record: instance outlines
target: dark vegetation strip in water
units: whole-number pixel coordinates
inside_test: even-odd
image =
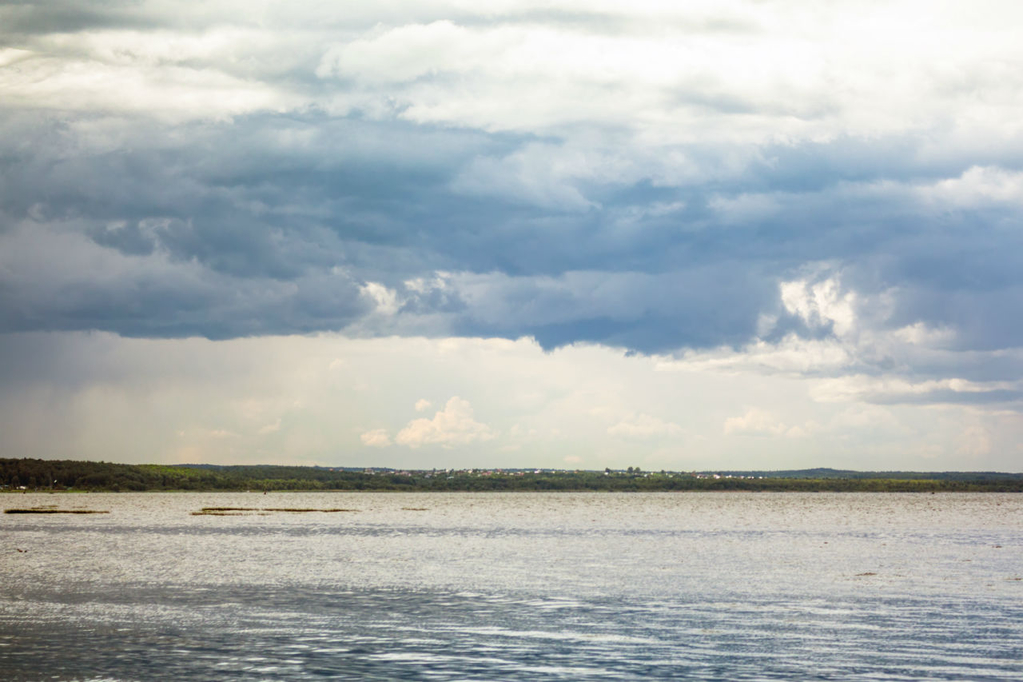
[[[574,491],[764,491],[903,492],[1023,492],[1023,474],[988,472],[865,472],[819,469],[787,471],[648,472],[632,467],[625,470],[583,471],[551,470],[433,470],[351,469],[291,466],[140,465],[64,460],[13,459],[0,458],[0,490],[16,492],[34,490],[124,491]]]
[[[36,508],[11,508],[3,510],[5,514],[108,514],[109,510],[94,510],[72,509]]]
[[[213,515],[217,516],[236,515],[242,515],[256,513],[262,514],[273,513],[323,513],[354,512],[359,510],[340,508],[329,508],[325,509],[317,508],[282,508],[234,507],[203,507],[200,511],[192,512],[192,515]]]

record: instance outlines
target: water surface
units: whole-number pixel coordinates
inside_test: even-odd
[[[1023,679],[1023,496],[994,494],[603,493],[423,494],[363,493],[0,495],[3,508],[51,504],[109,510],[107,515],[1,515],[0,529],[0,678],[16,680],[281,679],[680,679]],[[193,516],[203,507],[348,509],[333,513],[254,512],[236,516]]]

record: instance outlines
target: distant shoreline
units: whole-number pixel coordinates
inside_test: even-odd
[[[586,492],[704,492],[727,491],[777,492],[1023,492],[1023,474],[995,472],[866,472],[826,469],[787,470],[783,471],[649,472],[631,467],[624,470],[490,469],[462,469],[399,470],[384,468],[336,468],[258,465],[140,465],[68,460],[12,459],[0,458],[0,492],[11,494],[26,492],[246,492],[283,491],[306,492],[349,491],[406,492]]]

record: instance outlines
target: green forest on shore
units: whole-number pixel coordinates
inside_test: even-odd
[[[1023,492],[1023,474],[990,472],[864,472],[828,469],[813,469],[780,471],[650,472],[632,467],[622,470],[587,470],[521,469],[405,470],[256,465],[140,465],[82,461],[0,458],[0,490],[6,493],[39,491],[317,491],[727,491],[942,492]]]

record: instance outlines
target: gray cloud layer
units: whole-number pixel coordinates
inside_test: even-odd
[[[802,316],[781,297],[784,282],[829,278],[853,296],[857,325],[880,333],[915,325],[950,331],[943,344],[955,350],[995,350],[1023,346],[1023,134],[1018,123],[1022,53],[1000,34],[998,21],[938,15],[933,36],[923,27],[917,44],[876,46],[849,25],[849,48],[833,46],[833,35],[797,36],[752,3],[741,16],[699,8],[663,17],[566,4],[553,14],[528,5],[486,17],[444,2],[341,14],[271,5],[262,20],[245,21],[230,2],[182,13],[154,4],[19,4],[1,8],[0,76],[5,92],[0,115],[0,331],[105,330],[131,336],[215,338],[337,329],[352,335],[391,334],[533,336],[547,349],[584,340],[651,354],[777,339],[790,333],[814,339],[835,334],[835,320]]]

